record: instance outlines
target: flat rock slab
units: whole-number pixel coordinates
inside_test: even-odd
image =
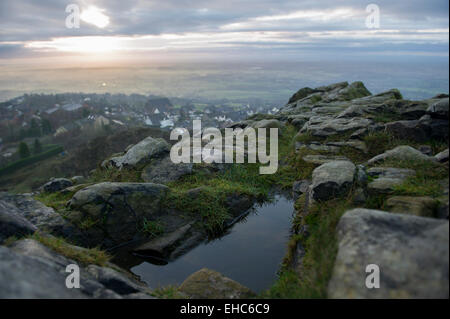
[[[427,156],[418,150],[410,146],[402,145],[378,155],[369,160],[367,164],[371,165],[387,160],[413,161],[426,161],[433,162],[437,160],[433,157]]]
[[[430,197],[397,196],[394,196],[387,199],[386,204],[386,209],[393,213],[397,213],[406,214],[425,217],[435,217],[435,213],[439,205],[438,201]]]
[[[415,171],[410,169],[406,169],[386,167],[375,167],[368,169],[367,174],[371,177],[377,178],[373,181],[367,185],[368,192],[372,194],[389,194],[393,192],[396,186],[401,184],[409,177],[415,175]]]
[[[348,157],[342,156],[322,155],[307,155],[301,158],[306,162],[311,163],[318,165],[321,165],[327,163],[335,161],[349,161]]]
[[[328,288],[328,296],[334,298],[449,298],[449,221],[364,209],[354,209],[343,214],[337,228],[339,248],[331,279]],[[370,289],[366,288],[366,267],[371,264],[378,265],[380,272],[380,287]]]
[[[145,254],[157,255],[157,257],[167,256],[171,250],[173,250],[175,244],[182,240],[187,234],[192,227],[192,223],[185,225],[174,231],[161,237],[152,240],[134,249],[134,251],[138,253]]]
[[[181,285],[179,291],[185,294],[192,299],[244,299],[254,297],[255,295],[250,289],[229,278],[228,278],[217,272],[209,269],[204,268],[189,276]]]

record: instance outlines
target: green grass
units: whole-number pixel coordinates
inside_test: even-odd
[[[142,232],[151,238],[155,238],[159,236],[164,233],[164,228],[162,224],[158,221],[154,221],[148,220],[144,218],[142,228]]]
[[[141,171],[132,169],[122,169],[122,170],[111,168],[106,169],[99,169],[95,170],[88,180],[89,183],[113,182],[143,182],[141,175]]]
[[[315,204],[310,209],[307,215],[302,218],[302,223],[308,225],[309,237],[304,238],[300,235],[294,236],[289,245],[291,251],[297,245],[297,241],[301,241],[306,253],[303,259],[301,273],[299,274],[289,267],[289,253],[288,253],[278,279],[272,287],[260,295],[264,298],[327,298],[327,286],[332,274],[333,267],[337,252],[337,248],[336,227],[343,213],[352,207],[351,194],[348,197]]]
[[[56,193],[41,193],[35,196],[34,198],[39,201],[43,203],[43,204],[56,210],[57,211],[65,211],[67,202],[71,199],[74,193],[75,192],[70,192],[65,194],[58,192],[54,192]]]
[[[46,246],[52,250],[70,259],[72,259],[84,265],[95,264],[95,265],[104,266],[112,257],[105,252],[97,248],[92,248],[88,249],[75,246],[73,246],[65,241],[63,238],[59,238],[51,236],[42,235],[37,232],[27,238],[33,239],[37,241]]]
[[[170,286],[161,287],[154,289],[151,294],[155,297],[156,297],[160,299],[185,299],[186,297],[179,292],[177,287],[172,285],[168,285]]]

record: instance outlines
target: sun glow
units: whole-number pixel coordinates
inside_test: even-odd
[[[80,16],[80,19],[85,22],[96,26],[100,28],[103,28],[109,25],[110,21],[109,17],[104,14],[103,11],[105,11],[94,6],[91,6],[86,9],[83,10]]]

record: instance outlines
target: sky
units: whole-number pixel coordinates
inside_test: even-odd
[[[56,62],[68,63],[77,59],[89,61],[166,60],[184,60],[259,59],[263,60],[316,59],[337,59],[399,57],[424,57],[428,59],[439,59],[448,58],[449,28],[448,0],[367,1],[311,0],[302,1],[296,0],[170,0],[158,1],[129,0],[85,0],[81,1],[67,0],[1,0],[0,5],[0,63],[12,63],[16,61],[42,61],[46,59]],[[73,12],[66,12],[66,6],[76,4],[80,10],[80,28],[66,28],[66,19]],[[379,10],[379,28],[367,28],[366,21],[368,15],[367,6],[373,2]]]

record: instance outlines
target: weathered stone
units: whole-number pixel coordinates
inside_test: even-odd
[[[74,299],[87,298],[79,289],[67,289],[65,284],[67,274],[61,269],[54,267],[49,267],[49,262],[16,253],[7,247],[0,246],[0,298],[51,298]]]
[[[83,176],[75,176],[71,178],[71,181],[74,183],[72,184],[78,185],[86,183],[86,178]]]
[[[70,222],[66,220],[53,209],[36,200],[30,195],[23,194],[19,195],[4,193],[0,193],[0,199],[16,207],[18,213],[26,219],[32,224],[41,230],[49,232],[54,235],[64,237],[70,239],[79,240],[81,235],[77,230]]]
[[[296,152],[306,149],[317,151],[335,153],[339,151],[339,147],[330,145],[325,145],[318,142],[312,142],[308,144],[300,142],[296,142],[295,144],[295,148]]]
[[[312,117],[303,127],[300,132],[303,133],[307,132],[313,135],[313,136],[324,137],[348,132],[353,130],[357,130],[369,126],[372,122],[371,120],[364,118],[357,117],[351,118],[336,118],[316,117]]]
[[[34,233],[38,229],[26,219],[22,216],[16,207],[4,201],[0,200],[0,244],[3,244],[6,239],[13,236],[20,237]]]
[[[437,161],[442,163],[450,161],[449,160],[449,149],[447,149],[435,155],[435,158]]]
[[[115,157],[111,158],[102,164],[104,167],[108,166],[112,166],[118,168],[131,168],[140,167],[144,166],[149,163],[152,159],[160,157],[169,152],[170,146],[165,140],[161,138],[157,138],[147,137],[147,138],[130,148],[123,156]]]
[[[298,91],[289,99],[288,104],[294,103],[301,99],[302,99],[313,93],[317,92],[317,91],[311,88],[307,87],[304,88],[303,88]]]
[[[375,180],[375,181],[370,182],[367,186],[368,192],[371,194],[389,194],[393,192],[395,188],[395,186],[397,186],[403,183],[403,180],[398,178],[393,178],[383,177],[385,178],[380,178]]]
[[[347,147],[355,149],[360,151],[364,153],[367,153],[367,148],[364,142],[360,141],[340,141],[338,142],[330,142],[326,143],[327,146],[342,147]]]
[[[152,219],[159,214],[161,214],[161,205],[169,189],[164,185],[149,183],[100,183],[83,189],[77,192],[68,204],[72,210],[81,212],[81,215],[68,215],[76,224],[86,219],[97,221],[95,228],[110,240],[101,243],[109,246],[115,244],[123,243],[132,239],[135,234],[139,231],[144,219]]]
[[[316,168],[312,173],[311,198],[317,201],[323,201],[331,199],[331,198],[344,195],[349,192],[353,184],[356,168],[352,162],[348,161],[335,161],[333,162],[326,163]]]
[[[431,162],[435,161],[436,158],[425,155],[411,146],[403,145],[378,155],[369,160],[367,164],[371,165],[387,160],[413,161],[426,161]]]
[[[294,201],[298,199],[299,196],[307,192],[308,189],[311,183],[309,180],[300,180],[294,182],[292,188],[292,192],[294,200]]]
[[[253,123],[252,126],[252,127],[256,129],[261,128],[276,128],[281,129],[283,128],[283,124],[278,120],[274,119],[266,119],[264,120],[258,121]]]
[[[349,161],[349,159],[343,156],[322,155],[321,155],[307,155],[301,158],[306,162],[311,163],[318,165],[321,165],[327,163],[335,161]]]
[[[449,226],[448,221],[363,209],[354,209],[345,213],[341,219],[337,228],[339,247],[332,275],[328,288],[328,297],[334,298],[449,298],[449,244]],[[378,265],[380,272],[380,285],[378,289],[367,289],[366,284],[366,267],[373,264]]]
[[[412,120],[410,121],[399,121],[387,123],[385,125],[386,132],[390,133],[393,136],[399,139],[406,139],[413,140],[419,142],[424,142],[430,139],[430,130],[429,126],[424,124],[421,120]]]
[[[73,182],[71,180],[63,178],[58,178],[50,181],[41,187],[44,192],[53,193],[62,190],[68,187],[73,186]]]
[[[193,163],[173,163],[169,157],[167,157],[150,164],[144,168],[142,172],[141,177],[145,182],[160,183],[164,184],[173,181],[175,181],[184,176],[192,173]]]
[[[24,239],[15,242],[8,248],[0,246],[0,298],[115,298],[122,298],[137,293],[149,293],[148,289],[144,284],[132,279],[128,276],[110,268],[91,265],[85,267],[77,262],[59,254],[33,239]],[[66,267],[71,264],[78,264],[80,268],[80,289],[67,289],[66,284],[67,274]],[[82,252],[84,248],[70,245],[72,249],[78,249]]]
[[[449,98],[447,97],[431,105],[427,110],[427,111],[433,118],[448,119],[449,117]]]
[[[426,155],[431,156],[433,155],[433,151],[431,147],[428,145],[422,145],[419,147],[419,151]]]
[[[157,257],[167,257],[171,250],[175,249],[175,245],[183,239],[192,227],[192,223],[185,225],[174,231],[161,237],[156,238],[146,243],[139,246],[133,250],[140,254],[149,255]]]
[[[430,197],[424,197],[402,196],[394,196],[389,198],[386,202],[386,209],[390,211],[390,212],[406,214],[425,217],[435,217],[436,210],[438,206],[438,202],[434,199]]]
[[[404,179],[408,177],[413,176],[415,175],[415,171],[411,169],[398,168],[386,167],[373,167],[369,169],[368,168],[367,173],[370,177],[383,178]]]
[[[242,299],[254,297],[255,295],[251,290],[215,271],[204,268],[189,276],[183,283],[178,290],[192,299]]]

